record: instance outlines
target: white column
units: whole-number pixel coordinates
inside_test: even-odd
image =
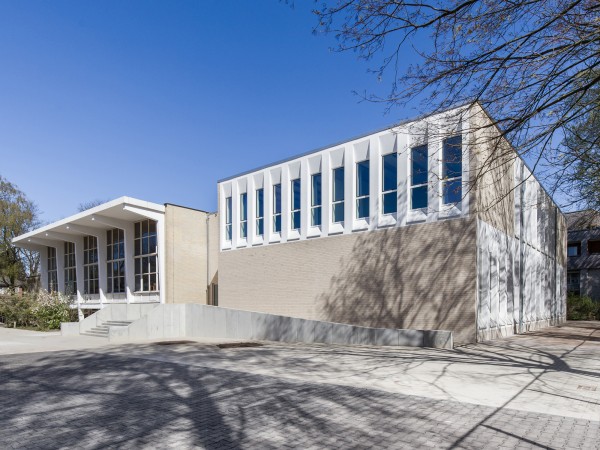
[[[344,198],[344,234],[352,233],[353,226],[356,215],[356,203],[355,198],[356,186],[355,161],[353,147],[349,145],[345,146],[344,168]]]
[[[321,181],[322,203],[322,208],[321,212],[322,216],[322,223],[321,227],[322,231],[321,236],[327,236],[330,231],[330,226],[332,219],[331,205],[332,199],[332,174],[330,153],[325,153],[322,158],[321,163]]]
[[[232,196],[231,194],[232,202],[232,248],[235,248],[241,245],[240,240],[240,221],[239,210],[240,204],[239,199],[240,191],[238,185],[239,181],[234,181],[232,184]]]
[[[65,291],[65,287],[64,264],[64,242],[61,242],[55,247],[56,249],[57,275],[58,289],[59,292],[64,293]]]
[[[311,177],[307,158],[303,158],[301,161],[300,173],[301,191],[301,220],[300,239],[306,239],[310,222],[310,216],[311,210],[310,205]]]
[[[282,209],[281,232],[281,242],[285,242],[288,240],[290,227],[291,215],[291,200],[290,183],[289,168],[287,165],[282,167],[281,180]]]
[[[247,241],[250,245],[255,242],[256,238],[256,188],[255,181],[253,176],[248,176],[246,194],[247,192]]]
[[[266,170],[264,173],[263,190],[264,188],[264,236],[263,243],[269,243],[273,232],[273,190],[270,171]]]
[[[409,209],[410,187],[408,178],[410,157],[409,159],[410,147],[410,138],[408,133],[405,132],[397,136],[397,213],[397,226],[405,226],[407,222],[407,218]]]
[[[369,157],[370,177],[370,198],[369,202],[370,218],[369,229],[371,230],[376,229],[381,213],[381,188],[382,184],[381,175],[381,151],[378,138],[371,138],[370,141]]]
[[[99,294],[101,306],[106,300],[107,284],[106,256],[106,246],[107,242],[106,237],[106,230],[100,230],[96,235],[98,247],[98,265],[99,287]]]
[[[442,206],[442,198],[441,200],[442,186],[441,180],[442,172],[442,166],[441,162],[443,155],[442,146],[443,148],[443,140],[438,126],[432,124],[433,132],[428,131],[428,148],[429,156],[428,160],[429,168],[428,183],[429,181],[428,192],[428,207],[427,222],[434,222],[438,220],[439,212]],[[436,136],[433,140],[429,139],[430,136]]]
[[[83,299],[84,291],[84,275],[83,260],[84,256],[83,245],[83,237],[79,236],[74,236],[71,241],[74,243],[75,251],[76,272],[77,300],[79,305]]]
[[[135,249],[134,246],[135,232],[134,223],[128,223],[123,226],[124,234],[125,266],[125,278],[127,298],[127,303],[131,303],[134,297],[135,287],[135,276],[134,254]]]

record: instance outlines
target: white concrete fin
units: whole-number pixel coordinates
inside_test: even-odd
[[[256,190],[264,187],[264,173],[262,172],[260,172],[253,175],[254,186]]]
[[[381,135],[379,137],[380,155],[384,155],[398,151],[397,150],[397,134],[389,132]]]
[[[281,177],[282,171],[281,167],[277,167],[270,170],[271,182],[273,185],[280,184],[281,182]]]
[[[239,193],[245,193],[247,190],[247,178],[244,177],[237,180],[238,192]]]
[[[315,155],[317,156],[310,157],[308,160],[309,171],[311,175],[314,174],[319,173],[322,171],[321,166],[322,156],[320,155]]]
[[[344,165],[344,162],[345,148],[343,147],[333,150],[329,153],[330,163],[330,168],[333,169],[338,168]]]
[[[370,140],[368,139],[357,143],[353,145],[354,149],[354,158],[356,162],[360,162],[369,159]]]
[[[296,161],[294,162],[289,164],[288,167],[289,175],[289,179],[292,180],[299,178],[300,178],[301,161]]]

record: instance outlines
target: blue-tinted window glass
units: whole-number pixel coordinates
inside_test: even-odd
[[[246,193],[242,193],[241,195],[240,193],[240,220],[243,221],[247,220],[247,195]]]
[[[394,191],[389,193],[383,194],[383,214],[392,214],[397,212],[397,195],[396,191]]]
[[[260,218],[264,216],[264,191],[262,188],[256,190],[256,218]]]
[[[333,201],[344,201],[344,167],[340,167],[333,170]]]
[[[256,221],[256,233],[258,236],[262,236],[264,233],[264,231],[263,218],[258,218]]]
[[[391,153],[383,156],[383,191],[389,191],[397,189],[397,153]]]
[[[311,210],[311,225],[314,226],[320,226],[322,222],[321,217],[321,208],[322,207],[318,206],[317,207],[313,207]]]
[[[369,162],[367,159],[366,161],[358,162],[357,165],[357,197],[368,196],[369,194]]]
[[[457,179],[443,183],[443,204],[457,203],[461,201],[462,197],[462,179]]]
[[[428,171],[428,150],[427,145],[423,145],[411,149],[411,155],[412,168],[411,179],[411,185],[418,185],[427,183]]]
[[[369,217],[369,197],[363,197],[365,198],[357,199],[357,218],[365,218]]]
[[[282,206],[281,197],[281,184],[277,184],[273,186],[274,200],[274,213],[276,214],[280,214],[281,212],[281,204]]]
[[[427,191],[427,185],[418,187],[412,188],[411,195],[411,208],[416,209],[427,208],[428,204]]]
[[[297,212],[292,212],[292,229],[296,230],[300,229],[301,224],[300,221],[301,216],[300,215],[300,211],[295,211]]]
[[[301,187],[300,179],[296,179],[291,181],[292,187],[292,203],[291,208],[292,210],[296,210],[300,209],[300,205]]]
[[[343,222],[344,220],[344,204],[345,203],[341,202],[333,205],[333,221],[334,223]]]
[[[322,196],[321,191],[321,174],[317,173],[312,175],[312,180],[311,185],[312,183],[311,196],[311,206],[317,206],[321,205],[321,200]]]
[[[462,139],[460,135],[448,138],[443,141],[443,153],[442,176],[444,178],[449,178],[460,177],[462,174]]]
[[[275,216],[274,217],[273,226],[274,232],[280,232],[281,230],[281,215],[277,215]]]

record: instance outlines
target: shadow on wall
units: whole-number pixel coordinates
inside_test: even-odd
[[[454,332],[455,343],[475,342],[475,319],[476,285],[476,221],[472,219],[461,219],[360,234],[349,255],[342,257],[337,274],[332,277],[328,290],[317,298],[317,308],[323,320],[373,327],[450,330]]]

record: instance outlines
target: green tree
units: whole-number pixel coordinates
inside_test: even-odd
[[[0,175],[0,280],[13,287],[20,281],[24,281],[28,277],[37,275],[39,268],[39,255],[35,252],[17,247],[11,243],[13,238],[34,228],[38,225],[38,211],[36,205],[16,186]]]
[[[567,193],[566,203],[586,202],[588,195],[598,196],[598,191],[572,189],[569,183],[581,180],[598,184],[597,170],[598,153],[591,150],[598,142],[594,139],[578,139],[576,147],[564,144],[565,134],[576,134],[587,126],[593,127],[600,109],[597,94],[600,80],[600,3],[596,0],[421,0],[416,2],[400,0],[324,0],[316,13],[319,19],[316,31],[334,34],[338,43],[336,51],[352,51],[372,64],[371,69],[388,88],[387,95],[363,94],[366,99],[387,104],[388,108],[409,106],[434,112],[477,100],[495,121],[494,125],[512,143],[519,153],[533,163],[535,172],[551,190]],[[487,164],[493,165],[498,162],[490,159]],[[570,198],[577,192],[580,198]]]

